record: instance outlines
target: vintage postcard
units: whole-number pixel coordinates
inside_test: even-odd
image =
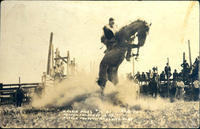
[[[36,1],[6,0],[1,2],[0,43],[0,128],[111,128],[115,127],[122,128],[198,128],[199,124],[200,72],[199,68],[200,56],[199,33],[199,1],[53,1]]]

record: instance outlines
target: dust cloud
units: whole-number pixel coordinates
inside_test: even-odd
[[[119,78],[119,83],[115,86],[108,81],[105,89],[104,90],[104,96],[102,96],[100,92],[100,88],[96,82],[97,78],[96,74],[86,73],[82,72],[75,76],[69,77],[68,79],[64,80],[60,83],[49,86],[46,86],[41,97],[34,96],[33,99],[32,106],[35,108],[58,107],[70,105],[73,109],[80,110],[95,110],[108,111],[117,112],[123,109],[147,110],[154,110],[166,108],[166,106],[170,106],[171,103],[167,99],[163,99],[159,97],[155,98],[145,97],[139,95],[139,85],[135,83],[124,78]]]

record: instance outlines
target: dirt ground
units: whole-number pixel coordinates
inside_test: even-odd
[[[83,112],[79,110],[73,110],[68,107],[62,108],[55,108],[35,109],[29,106],[24,106],[16,109],[13,105],[5,106],[0,106],[0,128],[9,128],[14,127],[27,128],[36,127],[34,128],[47,127],[53,127],[57,128],[61,127],[65,128],[66,127],[83,128],[96,127],[100,128],[115,127],[146,128],[199,128],[199,102],[190,102],[178,101],[171,104],[168,108],[164,109],[144,109],[139,106],[136,106],[128,110],[122,110],[118,112],[111,112],[91,111],[87,112],[87,111]]]

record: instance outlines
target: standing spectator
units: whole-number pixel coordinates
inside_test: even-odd
[[[189,69],[189,65],[185,59],[184,61],[181,65],[182,69],[183,67],[182,72],[182,77],[184,82],[188,81],[190,68]]]
[[[140,83],[141,81],[141,76],[139,70],[136,75],[133,77],[136,78]]]
[[[21,105],[25,96],[24,97],[24,92],[21,87],[20,85],[19,87],[16,91],[15,95],[16,105],[17,107],[21,107]]]
[[[189,65],[185,59],[184,61],[181,65],[182,68],[183,66],[183,70],[187,70],[186,71],[189,69]]]
[[[163,70],[162,73],[160,75],[160,82],[165,81],[165,74]]]
[[[150,76],[152,72],[151,71],[150,69],[149,72],[146,72],[147,76],[147,80],[150,81]]]
[[[175,68],[173,75],[173,81],[177,81],[178,77],[178,74],[176,69]]]
[[[144,72],[142,72],[141,78],[143,82],[146,81],[146,76]]]
[[[169,94],[170,92],[170,101],[173,102],[174,102],[175,97],[176,93],[177,86],[176,83],[177,85],[176,81],[172,81],[174,82],[170,85]]]
[[[194,87],[193,90],[193,99],[194,101],[198,101],[199,99],[199,94],[200,96],[199,91],[199,86],[200,84],[198,80],[197,80],[193,82]]]
[[[154,73],[152,73],[150,74],[150,78],[149,85],[150,93],[152,96],[153,97],[157,98],[155,97],[157,97],[157,91],[158,93],[157,89],[158,91],[158,86],[157,79],[155,78],[157,78]]]
[[[180,100],[183,100],[184,98],[185,91],[184,90],[184,82],[182,81],[178,81],[177,83],[177,87],[175,95],[176,98]]]
[[[193,65],[192,64],[192,68],[191,72],[192,70],[191,77],[193,81],[195,80],[198,80],[198,76],[199,66],[199,60],[200,58],[198,57],[197,57]]]
[[[166,76],[167,76],[167,80],[170,78],[171,74],[171,66],[170,68],[169,63],[166,63],[165,70],[164,68],[165,72]]]

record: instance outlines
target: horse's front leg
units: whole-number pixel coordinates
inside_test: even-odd
[[[139,48],[137,48],[137,53],[135,58],[137,61],[139,54]]]
[[[130,61],[131,55],[131,50],[133,49],[129,48],[128,48],[126,56],[126,60],[129,61]]]
[[[99,77],[97,81],[98,85],[103,89],[104,89],[106,84],[107,78],[107,73],[108,65],[107,64],[103,62],[103,59],[100,64],[99,73]]]

